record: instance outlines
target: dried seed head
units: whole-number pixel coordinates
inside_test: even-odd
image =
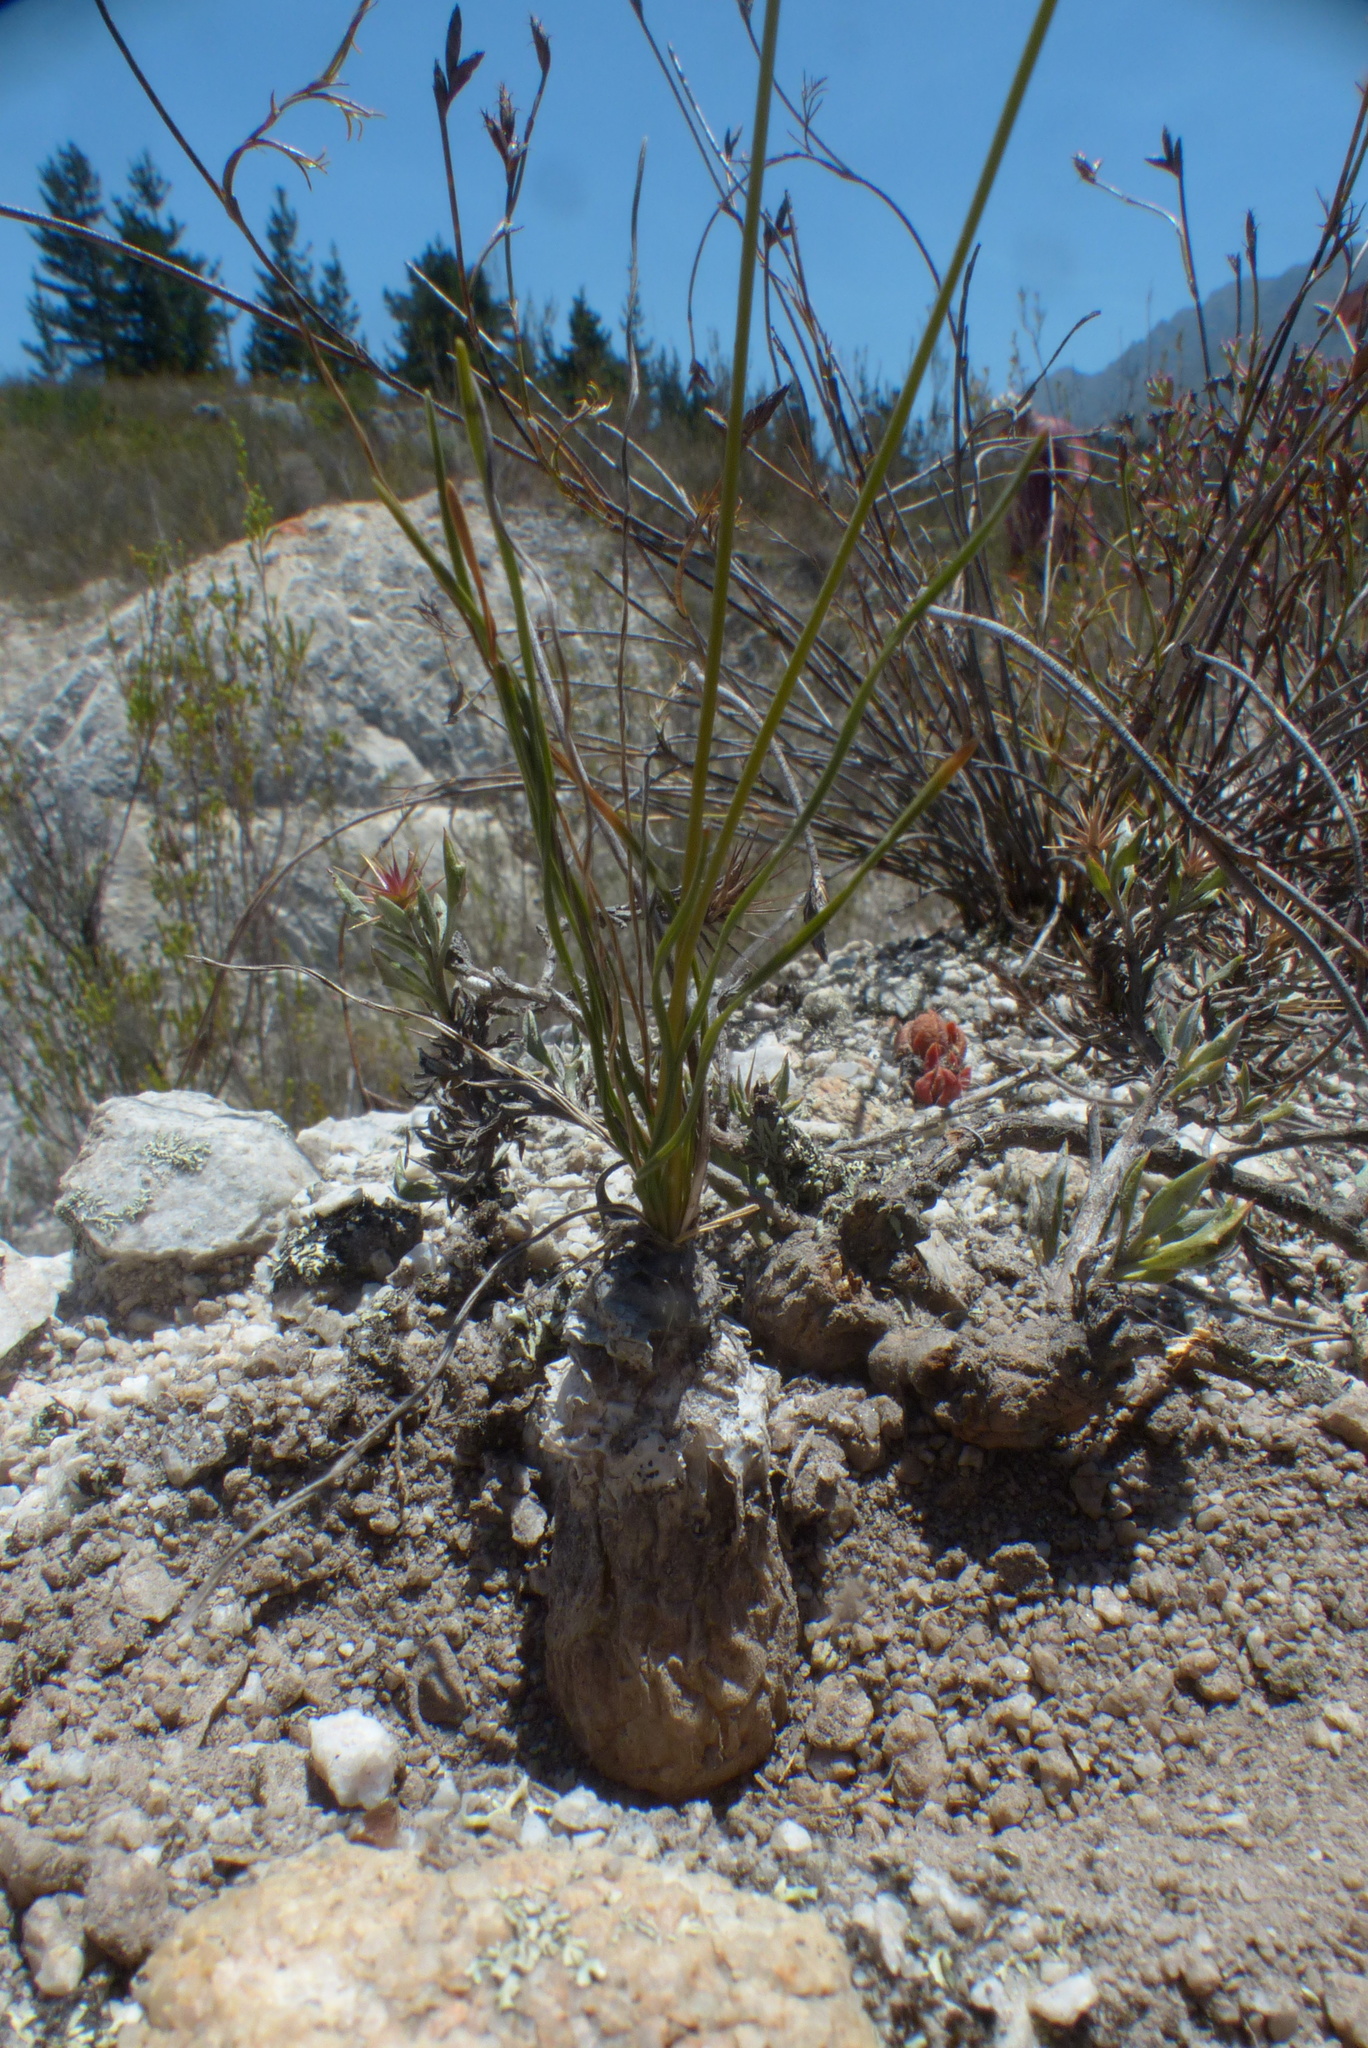
[[[446,70],[448,81],[453,81],[461,65],[462,23],[461,7],[458,5],[453,8],[447,31],[445,52],[446,62]]]
[[[551,63],[551,48],[549,38],[542,23],[533,15],[530,24],[534,48],[543,81],[548,75]]]
[[[742,439],[747,443],[769,423],[789,392],[790,386],[788,382],[759,401],[746,412],[742,424]]]
[[[757,841],[753,840],[744,846],[734,845],[715,887],[707,909],[707,921],[710,925],[722,923],[744,893],[761,861],[762,855]]]

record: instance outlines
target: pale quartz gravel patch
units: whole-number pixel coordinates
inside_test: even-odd
[[[852,1987],[847,1957],[821,1918],[742,1891],[709,1874],[668,1870],[598,1848],[529,1849],[477,1858],[438,1874],[404,1851],[386,1854],[332,1841],[199,1908],[173,1933],[134,1980],[145,2021],[120,2036],[120,2048],[476,2048],[518,2043],[547,2048],[606,2038],[638,2044],[749,2048],[761,2040],[793,2048],[873,2048],[878,2038]]]

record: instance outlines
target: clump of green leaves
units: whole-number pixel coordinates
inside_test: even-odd
[[[1204,1201],[1216,1162],[1203,1159],[1175,1177],[1155,1183],[1147,1171],[1150,1153],[1122,1138],[1103,1164],[1097,1154],[1088,1194],[1071,1238],[1063,1234],[1068,1158],[1067,1144],[1027,1197],[1026,1227],[1041,1266],[1050,1270],[1072,1265],[1115,1282],[1160,1285],[1179,1279],[1184,1272],[1216,1263],[1237,1245],[1253,1204],[1232,1199],[1213,1207]],[[1186,1007],[1171,1030],[1161,1023],[1167,1060],[1143,1107],[1146,1116],[1205,1093],[1218,1124],[1234,1120],[1245,1142],[1290,1109],[1290,1102],[1274,1102],[1253,1092],[1245,1067],[1226,1079],[1241,1034],[1238,1022],[1208,1040],[1201,1037],[1201,1001]],[[1081,1232],[1091,1240],[1088,1259],[1080,1261]]]
[[[1229,1199],[1217,1210],[1199,1206],[1214,1168],[1211,1161],[1203,1162],[1161,1185],[1148,1199],[1137,1224],[1133,1220],[1148,1154],[1134,1164],[1123,1184],[1118,1206],[1115,1243],[1108,1270],[1116,1281],[1163,1284],[1190,1270],[1214,1263],[1235,1246],[1253,1205]]]
[[[1223,900],[1227,886],[1220,868],[1185,832],[1174,827],[1161,800],[1142,809],[1138,805],[1113,814],[1095,806],[1083,815],[1066,850],[1081,868],[1095,899],[1087,910],[1076,913],[1075,926],[1088,934],[1083,941],[1093,982],[1111,1013],[1127,1022],[1136,1041],[1144,1041],[1160,968],[1199,933],[1203,918]]]

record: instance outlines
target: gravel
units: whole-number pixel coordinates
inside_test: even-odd
[[[222,1293],[192,1275],[144,1328],[136,1315],[69,1311],[25,1355],[21,1374],[0,1402],[0,1697],[9,1757],[0,1771],[0,1873],[16,1919],[0,1942],[0,1989],[36,2040],[68,2010],[96,2016],[127,1995],[113,1916],[85,1920],[97,1864],[144,1900],[123,1958],[158,1917],[229,1897],[244,1879],[350,1828],[361,1854],[627,1853],[661,1870],[716,1876],[787,1911],[811,1909],[850,1955],[855,1988],[879,2040],[987,2040],[1000,2021],[970,1997],[995,1982],[1013,2014],[1087,1976],[1088,2041],[1106,2048],[1256,2033],[1293,2017],[1279,1987],[1294,1987],[1297,2031],[1285,2038],[1363,2040],[1368,1975],[1368,1459],[1334,1410],[1353,1414],[1361,1390],[1311,1401],[1290,1369],[1352,1364],[1353,1309],[1368,1273],[1272,1219],[1259,1228],[1298,1266],[1306,1332],[1268,1330],[1271,1349],[1291,1362],[1251,1387],[1202,1366],[1142,1398],[1126,1383],[1108,1416],[1055,1448],[1013,1454],[952,1439],[900,1386],[872,1388],[856,1373],[791,1383],[792,1460],[806,1441],[785,1508],[804,1654],[787,1725],[764,1771],[706,1801],[675,1808],[591,1783],[547,1705],[541,1666],[540,1590],[551,1530],[543,1475],[527,1461],[531,1359],[553,1355],[555,1318],[590,1234],[578,1223],[462,1338],[442,1400],[256,1547],[212,1599],[198,1627],[184,1605],[226,1543],[317,1471],[433,1363],[451,1304],[481,1267],[466,1219],[425,1211],[421,1258],[404,1260],[387,1281],[285,1300],[263,1260]],[[988,952],[938,941],[846,949],[807,979],[793,972],[738,1024],[734,1049],[788,1057],[801,1116],[865,1150],[830,1155],[859,1162],[912,1113],[886,1055],[894,1016],[944,1006],[965,1024],[976,1084],[992,1084],[1015,1060],[1050,1065],[1049,1100],[1066,1085],[1100,1092],[1127,1080],[1075,1058],[1024,1004],[996,1010],[1000,989]],[[1031,1270],[1021,1207],[1028,1182],[1003,1162],[969,1166],[937,1203],[936,1231],[1007,1302]],[[606,1162],[592,1141],[538,1126],[512,1178],[511,1229],[588,1200]],[[311,1765],[314,1728],[336,1716],[362,1716],[391,1746],[395,1764],[376,1804],[347,1805]],[[71,1973],[72,1899],[89,1963],[71,2008],[37,1989],[32,1957]],[[1346,1064],[1333,1095],[1307,1097],[1336,1120],[1368,1116],[1368,1078]],[[1205,1283],[1261,1311],[1260,1287],[1233,1264]],[[327,1150],[324,1168],[367,1155]]]

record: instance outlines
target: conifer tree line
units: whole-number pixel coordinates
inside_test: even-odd
[[[24,344],[41,377],[225,374],[234,366],[229,329],[236,318],[195,285],[138,262],[134,250],[165,257],[207,282],[218,278],[220,265],[186,247],[184,225],[169,210],[170,185],[146,153],[129,166],[126,189],[106,200],[100,174],[74,140],[60,148],[39,168],[38,181],[43,210],[50,216],[115,237],[130,251],[102,248],[52,227],[33,230],[38,253],[29,308],[36,339]],[[304,382],[316,377],[312,354],[296,323],[300,317],[317,332],[353,340],[360,332],[360,317],[336,246],[318,268],[285,190],[277,187],[263,238],[275,270],[258,269],[256,301],[265,317],[250,317],[237,361],[248,378]],[[409,267],[405,286],[383,293],[396,333],[387,366],[413,386],[448,398],[454,391],[453,348],[467,287],[454,252],[439,239],[428,244]],[[569,309],[566,340],[560,345],[548,320],[524,341],[537,376],[562,406],[618,397],[627,389],[627,366],[609,328],[580,291]],[[637,343],[647,401],[656,417],[695,425],[712,393],[684,377],[676,354]],[[481,270],[468,280],[470,301],[481,328],[499,344],[512,340],[508,309]]]

